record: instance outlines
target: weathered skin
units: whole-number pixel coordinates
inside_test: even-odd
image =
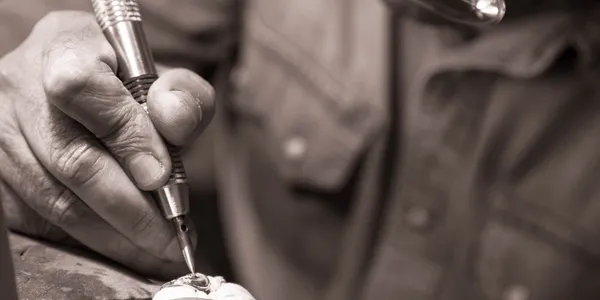
[[[111,299],[115,300],[128,299],[150,299],[160,289],[160,284],[154,284],[150,281],[139,278],[115,266],[102,262],[91,254],[34,240],[17,234],[11,233],[9,237],[11,246],[20,298],[22,300],[34,299],[38,300],[53,299],[75,300],[92,299]]]

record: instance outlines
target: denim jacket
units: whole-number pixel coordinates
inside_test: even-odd
[[[248,2],[240,61],[232,77],[237,90],[227,108],[232,115],[228,116],[218,157],[222,198],[225,214],[233,217],[228,224],[232,253],[243,280],[263,299],[346,299],[350,297],[369,299],[454,300],[597,299],[600,295],[598,256],[600,221],[595,180],[600,174],[600,142],[595,136],[600,129],[595,67],[597,40],[592,17],[549,12],[501,24],[470,40],[454,38],[446,31],[408,21],[390,22],[390,10],[381,2],[364,0],[348,1],[255,1]]]

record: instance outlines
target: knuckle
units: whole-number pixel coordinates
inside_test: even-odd
[[[84,210],[78,209],[80,200],[72,191],[65,187],[62,187],[54,196],[49,199],[47,204],[49,209],[49,213],[48,220],[52,223],[60,227],[69,226],[75,224],[83,218],[84,218]]]
[[[76,185],[84,185],[98,175],[104,168],[106,164],[102,152],[90,142],[80,138],[75,138],[64,147],[55,150],[52,154],[51,161],[57,176]]]
[[[148,117],[142,112],[137,112],[133,109],[123,109],[116,113],[113,121],[110,125],[107,134],[99,137],[115,156],[123,157],[129,154],[148,150],[149,146],[148,135],[151,129]]]
[[[59,230],[49,222],[40,216],[35,210],[30,207],[13,192],[4,182],[0,181],[0,202],[4,209],[6,220],[6,224],[9,229],[13,230],[33,236],[48,237],[54,238],[59,236]]]
[[[41,56],[43,68],[42,83],[47,95],[53,100],[60,101],[75,95],[85,88],[91,78],[98,70],[102,62],[112,64],[114,57],[114,52],[96,24],[93,16],[87,12],[61,11],[47,14],[36,26],[37,36],[46,41],[43,45]]]
[[[95,133],[97,137],[102,140],[112,139],[121,134],[122,131],[127,131],[125,129],[135,116],[133,110],[129,109],[128,105],[116,105],[108,109],[107,116],[111,116],[107,119],[107,123],[103,130],[99,130]]]
[[[58,104],[64,104],[70,101],[86,87],[91,77],[92,73],[88,71],[83,62],[71,62],[73,63],[57,64],[44,70],[42,81],[45,93],[50,100]]]
[[[155,222],[157,218],[157,214],[152,210],[148,209],[141,212],[134,218],[132,219],[133,221],[132,225],[131,230],[134,236],[142,236],[149,232],[152,227],[151,225]]]

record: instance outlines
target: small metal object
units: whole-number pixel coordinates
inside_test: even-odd
[[[210,283],[209,279],[206,275],[199,273],[192,273],[194,274],[189,274],[178,278],[168,282],[162,285],[161,289],[172,286],[177,285],[187,285],[192,287],[198,290],[203,291],[209,293],[210,291]]]
[[[222,276],[206,276],[200,273],[186,275],[166,283],[162,286],[158,292],[154,295],[153,300],[242,300],[257,300],[248,290],[238,284],[227,282]]]
[[[414,3],[449,20],[465,24],[474,25],[479,25],[494,24],[499,22],[504,18],[506,11],[506,5],[505,0],[410,0]]]
[[[158,292],[154,295],[153,300],[179,300],[183,299],[192,300],[203,300],[214,299],[209,295],[221,286],[219,285],[226,280],[221,277],[209,277],[200,273],[193,273],[178,278],[163,284]]]
[[[116,53],[118,62],[118,76],[135,99],[139,103],[147,110],[146,101],[149,88],[158,77],[152,54],[148,46],[142,24],[142,20],[137,0],[92,0],[92,4],[97,20],[104,34]],[[189,227],[184,220],[189,211],[189,189],[187,183],[187,178],[179,150],[176,146],[167,145],[169,150],[172,164],[172,170],[169,180],[166,185],[152,193],[166,219],[171,220],[175,228],[184,259],[191,273],[195,273],[194,260],[192,245],[189,235]]]

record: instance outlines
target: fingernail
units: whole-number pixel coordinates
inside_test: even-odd
[[[161,176],[164,171],[163,165],[151,154],[143,153],[145,154],[140,154],[131,159],[129,163],[129,169],[131,174],[138,185],[141,188],[147,187],[151,185]]]
[[[183,256],[181,248],[177,239],[173,239],[172,241],[167,247],[164,254],[167,259],[174,262],[184,262]]]

